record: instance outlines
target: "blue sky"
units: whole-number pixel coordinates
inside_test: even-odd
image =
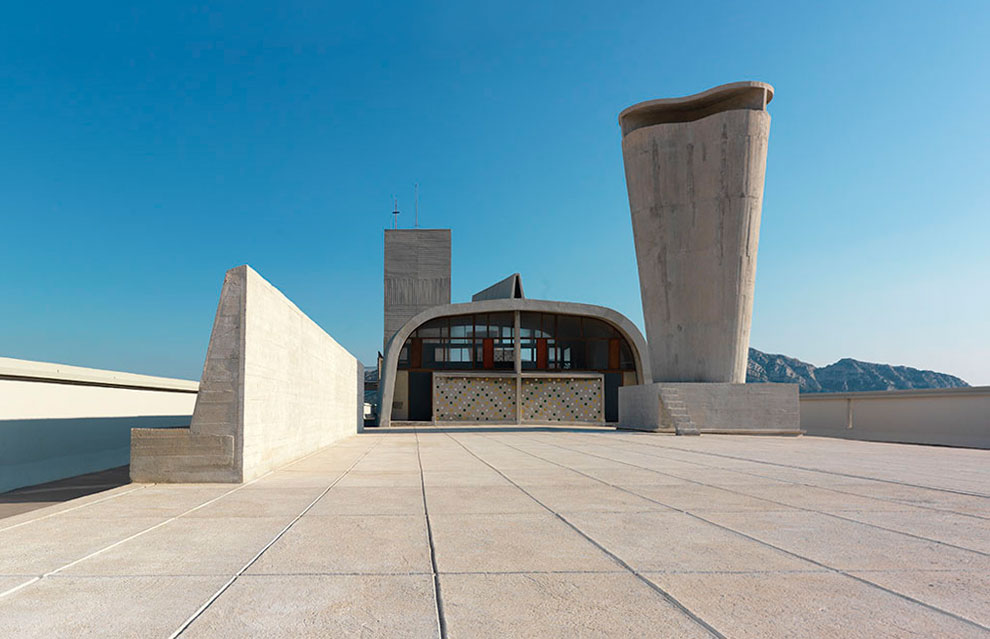
[[[420,183],[420,225],[452,228],[455,302],[516,270],[523,274],[527,296],[604,304],[643,324],[616,115],[640,100],[689,94],[726,82],[755,78],[775,85],[752,339],[752,346],[824,365],[845,357],[934,369],[990,385],[990,82],[990,4],[985,2],[687,3],[283,3],[22,3],[6,7],[0,26],[0,355],[198,379],[225,269],[248,262],[364,362],[372,362],[380,345],[382,302],[382,230],[391,224],[391,196],[399,196],[401,226],[412,224],[413,183]]]

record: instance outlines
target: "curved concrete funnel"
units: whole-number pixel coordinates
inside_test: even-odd
[[[741,82],[723,85],[692,96],[642,102],[626,109],[618,116],[623,135],[622,144],[647,337],[655,382],[745,382],[770,117],[765,108],[773,95],[773,87],[762,82]]]

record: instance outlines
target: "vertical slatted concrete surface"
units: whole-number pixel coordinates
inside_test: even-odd
[[[0,521],[0,625],[8,636],[214,637],[219,636],[547,637],[598,636],[741,637],[808,636],[879,637],[923,636],[978,637],[990,636],[990,465],[985,451],[803,438],[708,436],[694,439],[587,428],[400,429],[357,435],[243,485],[130,485]]]

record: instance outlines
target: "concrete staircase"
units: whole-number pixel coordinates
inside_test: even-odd
[[[661,425],[664,430],[673,431],[680,435],[700,435],[699,430],[692,420],[677,388],[660,387],[660,396]]]

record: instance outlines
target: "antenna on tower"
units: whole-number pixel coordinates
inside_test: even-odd
[[[415,183],[414,186],[415,197],[414,220],[414,228],[419,228],[418,223],[418,183]]]
[[[397,219],[399,212],[397,205],[397,198],[393,195],[393,201],[394,205],[392,215],[393,213],[393,230],[397,229]]]

